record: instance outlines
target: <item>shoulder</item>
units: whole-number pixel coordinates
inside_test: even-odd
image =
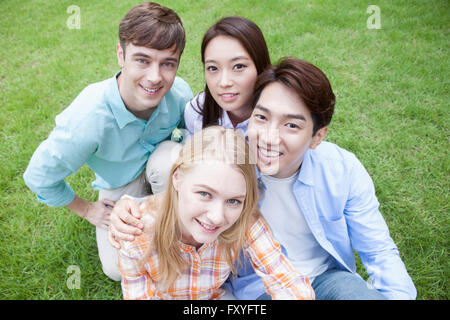
[[[331,170],[336,173],[336,172],[352,170],[356,165],[360,165],[360,161],[358,159],[355,154],[331,142],[323,141],[317,148],[309,150],[309,155],[311,164],[314,168],[318,168],[322,169],[326,171]]]
[[[342,161],[353,160],[357,157],[351,152],[331,142],[324,141],[315,149],[313,149],[311,153],[313,157],[319,161]]]
[[[310,171],[305,175],[309,176],[310,180],[314,180],[317,186],[323,186],[320,188],[331,189],[338,193],[348,190],[354,190],[360,188],[372,188],[372,181],[367,171],[355,154],[330,142],[322,142],[315,150],[310,149],[309,158],[306,162],[306,170]]]
[[[201,114],[204,102],[205,97],[204,92],[200,92],[194,97],[189,101],[186,104],[185,110],[185,114],[187,114],[191,117],[197,118],[200,117],[201,119],[202,115]]]
[[[324,141],[314,149],[309,149],[305,154],[300,172],[299,179],[308,184],[315,184],[320,190],[325,189],[341,190],[338,192],[345,192],[347,186],[354,183],[354,179],[364,180],[367,175],[363,166],[356,156],[351,152],[340,147],[333,143]]]
[[[143,215],[143,217],[141,218],[147,217],[147,221],[149,221],[149,224],[145,227],[149,226],[149,227],[153,226],[162,206],[162,202],[164,198],[164,192],[162,192],[155,195],[151,195],[146,197],[141,203],[140,206],[140,210]],[[150,221],[154,221],[150,223]]]
[[[111,78],[95,83],[89,85],[85,87],[75,99],[69,107],[75,105],[79,111],[83,111],[87,109],[91,109],[94,105],[101,105],[105,103],[105,95],[112,85],[114,84],[115,78]]]
[[[247,231],[246,233],[246,237],[247,241],[251,243],[252,242],[260,237],[269,233],[270,231],[262,215],[258,212],[253,215],[251,219],[250,226]]]
[[[151,234],[147,232],[143,232],[140,236],[135,237],[134,241],[126,241],[124,240],[120,241],[121,248],[120,249],[120,255],[133,259],[139,260],[143,259],[146,253],[150,247],[152,243],[152,238]]]
[[[202,110],[205,97],[204,96],[204,92],[201,92],[185,104],[184,119],[186,127],[190,134],[194,133],[202,128],[202,118],[203,120]]]
[[[55,120],[57,125],[75,128],[86,127],[92,130],[93,126],[97,127],[99,122],[104,123],[104,120],[99,121],[99,118],[105,119],[106,118],[114,119],[108,105],[105,96],[108,91],[113,84],[114,78],[110,78],[103,81],[91,84],[84,88],[66,109],[65,109],[58,115],[57,115]]]
[[[179,77],[175,77],[175,79],[171,88],[170,91],[174,98],[181,99],[185,101],[187,101],[192,98],[193,94],[191,89],[188,83],[183,79]]]
[[[90,84],[84,88],[80,94],[90,95],[95,96],[101,97],[106,89],[110,86],[112,82],[116,80],[115,76],[95,83]]]

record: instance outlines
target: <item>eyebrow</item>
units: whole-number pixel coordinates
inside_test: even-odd
[[[237,56],[233,58],[229,61],[233,62],[239,60],[252,60],[249,57],[245,56]],[[217,61],[213,59],[209,59],[205,60],[205,63],[217,63]]]
[[[283,117],[291,119],[297,119],[303,121],[307,121],[305,116],[301,114],[282,114]],[[266,113],[271,114],[270,110],[269,109],[258,104],[258,105],[255,106],[255,109],[259,109]]]
[[[151,56],[141,52],[137,52],[137,53],[132,54],[132,57],[142,57],[150,59],[152,59],[152,57]],[[173,57],[168,57],[163,60],[167,61],[171,61],[178,62],[178,59],[177,59]]]
[[[194,186],[194,187],[198,187],[202,188],[207,189],[207,190],[217,194],[218,193],[219,193],[218,191],[206,185],[202,184],[197,184],[195,185]],[[241,198],[245,198],[246,196],[246,194],[242,195],[239,195],[231,197],[229,198],[237,198],[237,199]]]

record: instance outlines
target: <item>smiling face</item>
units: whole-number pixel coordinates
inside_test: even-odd
[[[252,96],[253,90],[257,75],[257,70],[255,64],[248,53],[238,40],[228,36],[221,35],[212,39],[206,47],[204,56],[205,76],[206,84],[214,99],[220,107],[228,112],[229,116],[237,122],[241,122],[247,119],[251,113],[250,101]]]
[[[140,46],[136,46],[130,43],[126,47],[125,54],[119,43],[117,46],[117,54],[119,66],[123,69],[118,79],[119,92],[128,110],[136,116],[145,120],[148,120],[151,114],[165,95],[171,88],[176,75],[180,54],[179,52],[172,52],[172,48],[163,50],[158,50]]]
[[[231,227],[239,218],[243,210],[246,193],[246,182],[243,174],[236,166],[220,162],[215,163],[200,163],[187,170],[183,170],[177,169],[172,176],[173,185],[178,194],[178,210],[182,234],[182,242],[194,246],[199,247],[203,244],[213,242],[223,232]]]
[[[257,166],[261,173],[272,176],[276,178],[286,178],[292,176],[299,168],[302,162],[305,151],[309,149],[317,147],[326,135],[327,131],[327,127],[320,128],[313,137],[313,121],[310,112],[302,100],[293,90],[278,82],[274,82],[267,85],[262,91],[250,119],[248,135],[251,146],[257,153]]]

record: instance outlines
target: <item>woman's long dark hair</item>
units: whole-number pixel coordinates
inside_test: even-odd
[[[263,72],[266,67],[270,66],[270,58],[267,46],[263,34],[257,25],[248,19],[241,17],[225,17],[209,28],[204,35],[201,48],[201,55],[203,66],[205,62],[205,51],[209,42],[216,37],[221,35],[231,37],[239,41],[249,54],[255,65],[258,75]],[[206,84],[204,89],[205,99],[202,107],[197,98],[197,104],[200,110],[195,110],[203,116],[202,124],[202,128],[212,125],[217,125],[219,120],[222,116],[223,110],[214,99]]]

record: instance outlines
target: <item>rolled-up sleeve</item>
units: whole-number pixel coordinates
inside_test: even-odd
[[[75,194],[73,190],[64,179],[71,174],[77,171],[81,166],[85,164],[90,155],[95,152],[97,145],[94,139],[89,139],[83,134],[78,134],[84,132],[80,127],[79,130],[69,130],[62,126],[57,125],[46,140],[40,144],[34,153],[23,176],[26,185],[36,194],[39,201],[50,206],[64,206],[69,204],[73,201]]]

